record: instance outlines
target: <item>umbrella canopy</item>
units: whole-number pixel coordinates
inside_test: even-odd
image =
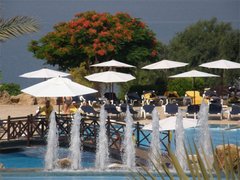
[[[184,63],[175,61],[167,60],[162,60],[160,61],[155,63],[142,67],[142,69],[147,69],[151,70],[158,69],[169,69],[173,68],[182,67],[188,65],[188,63]]]
[[[178,117],[174,116],[170,116],[170,117],[163,119],[159,120],[159,131],[175,130],[176,126],[176,118]],[[198,120],[196,119],[187,118],[183,118],[183,125],[184,129],[195,127],[197,126],[197,124]],[[145,130],[152,130],[152,123],[146,125],[142,128]]]
[[[193,78],[193,89],[195,89],[195,82],[195,78],[200,77],[218,77],[220,76],[208,73],[195,70],[191,70],[191,71],[186,72],[171,76],[169,77],[172,78],[191,78],[189,77]],[[194,105],[195,103],[195,90],[194,91]]]
[[[42,69],[34,71],[27,73],[23,73],[25,74],[20,75],[20,77],[29,78],[46,78],[61,77],[69,76],[71,74],[67,73],[66,73],[58,71],[45,68],[42,68]]]
[[[194,78],[199,77],[218,77],[220,76],[208,73],[195,70],[191,70],[191,71],[186,72],[171,76],[169,77],[172,78],[185,78],[190,77]]]
[[[223,69],[223,71],[221,75],[222,79],[221,77],[221,93],[223,93],[224,79],[225,70],[232,69],[239,69],[240,67],[240,63],[233,62],[228,60],[222,59],[221,60],[211,61],[213,62],[204,63],[200,65],[199,66],[203,67],[208,68]]]
[[[236,69],[240,68],[240,63],[233,62],[228,60],[222,59],[221,60],[211,61],[213,62],[204,63],[200,65],[199,66],[207,68],[223,69]]]
[[[90,75],[84,77],[90,81],[98,82],[109,83],[110,83],[127,82],[136,78],[134,77],[130,74],[123,73],[112,71],[107,71],[103,72],[97,73]]]
[[[93,67],[122,67],[129,68],[136,67],[125,63],[123,63],[115,60],[111,60],[109,61],[100,63],[92,65],[90,66]]]
[[[76,96],[94,93],[98,92],[97,91],[97,90],[84,86],[74,82],[67,78],[57,77],[56,77],[29,87],[22,90],[21,91],[28,94],[32,95],[36,97],[55,97],[72,96]]]

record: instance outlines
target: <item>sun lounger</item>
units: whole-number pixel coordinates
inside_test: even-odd
[[[237,117],[235,116],[240,116],[240,106],[233,104],[230,110],[228,115],[228,119],[231,120],[234,116]]]
[[[141,117],[142,115],[144,119],[145,119],[147,115],[151,115],[152,112],[155,106],[150,104],[149,105],[145,105],[141,107]]]
[[[168,115],[166,116],[171,115],[169,116],[176,115],[178,112],[178,105],[175,103],[169,103],[165,105],[164,110],[165,115]]]
[[[212,103],[210,104],[209,105],[209,115],[216,115],[220,116],[221,121],[223,117],[222,110],[222,105],[218,103]]]
[[[198,105],[189,105],[188,107],[187,105],[186,117],[191,116],[191,115],[195,117],[193,118],[196,118],[196,116],[200,109],[200,106]]]

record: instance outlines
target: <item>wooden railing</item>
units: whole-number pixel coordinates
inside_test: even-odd
[[[48,121],[46,121],[45,117],[35,117],[30,115],[23,117],[9,117],[5,120],[0,120],[0,142],[6,141],[17,140],[24,140],[27,142],[26,145],[31,145],[31,141],[35,139],[42,140],[46,140],[47,135],[49,127]],[[94,146],[96,146],[99,128],[99,118],[95,117],[83,117],[81,120],[80,131],[82,143],[83,145],[87,144],[91,144]],[[109,143],[109,147],[120,150],[124,134],[125,124],[122,122],[112,122],[109,117],[106,122],[106,126]],[[65,140],[69,140],[72,121],[73,116],[69,115],[56,115],[56,119],[60,140],[63,136]],[[149,147],[150,141],[151,132],[142,130],[142,125],[138,122],[134,124],[133,131],[136,137],[136,147]],[[167,149],[166,140],[164,143],[164,139],[167,139],[167,142],[169,142],[169,132],[163,133],[161,141],[163,146],[165,150]],[[117,138],[120,136],[122,138]]]

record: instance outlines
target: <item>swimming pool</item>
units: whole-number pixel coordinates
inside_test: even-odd
[[[34,179],[41,180],[39,179],[49,180],[53,180],[57,179],[64,180],[111,180],[125,180],[130,178],[132,176],[128,173],[124,172],[96,172],[92,171],[80,172],[51,172],[35,171],[35,172],[27,170],[28,171],[21,171],[5,172],[1,172],[0,174],[0,178],[1,180],[1,176],[4,180],[30,180]]]
[[[27,147],[23,149],[20,149],[16,151],[10,151],[0,152],[0,162],[3,163],[6,168],[43,168],[44,166],[44,158],[46,150],[47,149],[43,146],[35,146],[31,147]],[[223,138],[224,136],[225,143],[230,143],[240,145],[240,129],[234,129],[226,130],[232,127],[231,126],[225,125],[210,125],[210,132],[212,139],[213,145],[216,146],[223,143]],[[85,168],[89,168],[94,167],[95,163],[95,152],[91,152],[85,151],[83,152],[82,153],[82,167]],[[195,128],[185,129],[185,136],[189,139],[190,143],[196,135],[197,131],[197,129]],[[69,152],[68,149],[64,148],[60,148],[59,151],[59,158],[63,158],[67,157]],[[174,138],[171,143],[171,147],[174,149],[175,148],[174,143]],[[147,145],[149,145],[148,141],[143,142]]]
[[[125,172],[115,171],[102,172],[90,170],[95,166],[95,153],[86,151],[82,152],[82,166],[83,170],[79,171],[70,172],[66,171],[48,172],[43,172],[44,162],[44,156],[47,149],[43,146],[34,146],[32,147],[27,147],[23,149],[19,149],[18,151],[14,151],[0,152],[0,162],[3,163],[6,168],[11,168],[11,171],[0,171],[0,178],[12,180],[45,179],[82,179],[86,180],[99,179],[115,179],[119,180],[128,179],[131,177],[129,173]],[[228,130],[232,126],[222,125],[210,125],[210,132],[214,146],[218,145],[223,143],[223,136],[226,144],[227,142],[240,145],[240,129],[232,129]],[[185,136],[190,139],[194,138],[197,130],[193,128],[185,130]],[[68,153],[68,149],[64,148],[59,148],[59,158],[67,157]],[[174,141],[172,141],[172,147],[174,150]],[[35,169],[29,169],[33,167]]]
[[[5,168],[43,168],[44,166],[44,158],[46,151],[46,147],[44,146],[34,146],[32,147],[27,147],[22,149],[18,149],[13,151],[9,151],[1,152],[0,155],[0,162],[4,164]],[[95,163],[95,153],[93,152],[83,151],[82,154],[82,166],[83,168],[87,168],[94,167]],[[69,152],[68,149],[64,148],[59,148],[59,159],[67,157]]]
[[[223,125],[211,124],[213,125],[209,125],[209,129],[212,140],[213,146],[216,147],[216,146],[224,143],[227,144],[227,143],[240,145],[240,129],[230,129],[236,125]],[[193,142],[197,143],[198,138],[197,133],[198,135],[198,128],[188,128],[190,129],[185,129],[185,142],[187,147],[189,143],[194,153],[194,148]],[[174,150],[175,150],[175,145],[174,132],[172,132],[171,139],[171,149]],[[141,143],[145,146],[150,146],[150,143],[146,140],[145,140]],[[167,138],[163,141],[166,146],[168,144],[168,140]],[[149,131],[144,131],[145,135],[149,134],[151,132]],[[162,150],[165,150],[164,147],[161,146]],[[164,137],[164,135],[161,136]]]

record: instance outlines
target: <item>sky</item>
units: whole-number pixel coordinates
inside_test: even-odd
[[[67,21],[73,18],[74,14],[87,11],[106,12],[114,14],[117,12],[124,12],[128,13],[133,17],[139,18],[144,22],[155,32],[158,39],[164,43],[168,43],[177,33],[182,31],[188,26],[195,23],[200,20],[208,20],[215,17],[220,21],[228,22],[232,24],[233,28],[240,29],[240,0],[0,0],[0,17],[6,19],[18,15],[35,17],[40,24],[41,28],[39,32],[12,39],[0,44],[0,68],[2,77],[0,82],[15,83],[20,84],[22,88],[27,87],[43,80],[29,79],[20,78],[19,75],[31,71],[46,67],[54,69],[55,68],[44,64],[44,61],[34,58],[32,53],[27,50],[28,43],[32,40],[37,40],[43,36],[48,32],[52,30],[53,25],[63,21]]]

